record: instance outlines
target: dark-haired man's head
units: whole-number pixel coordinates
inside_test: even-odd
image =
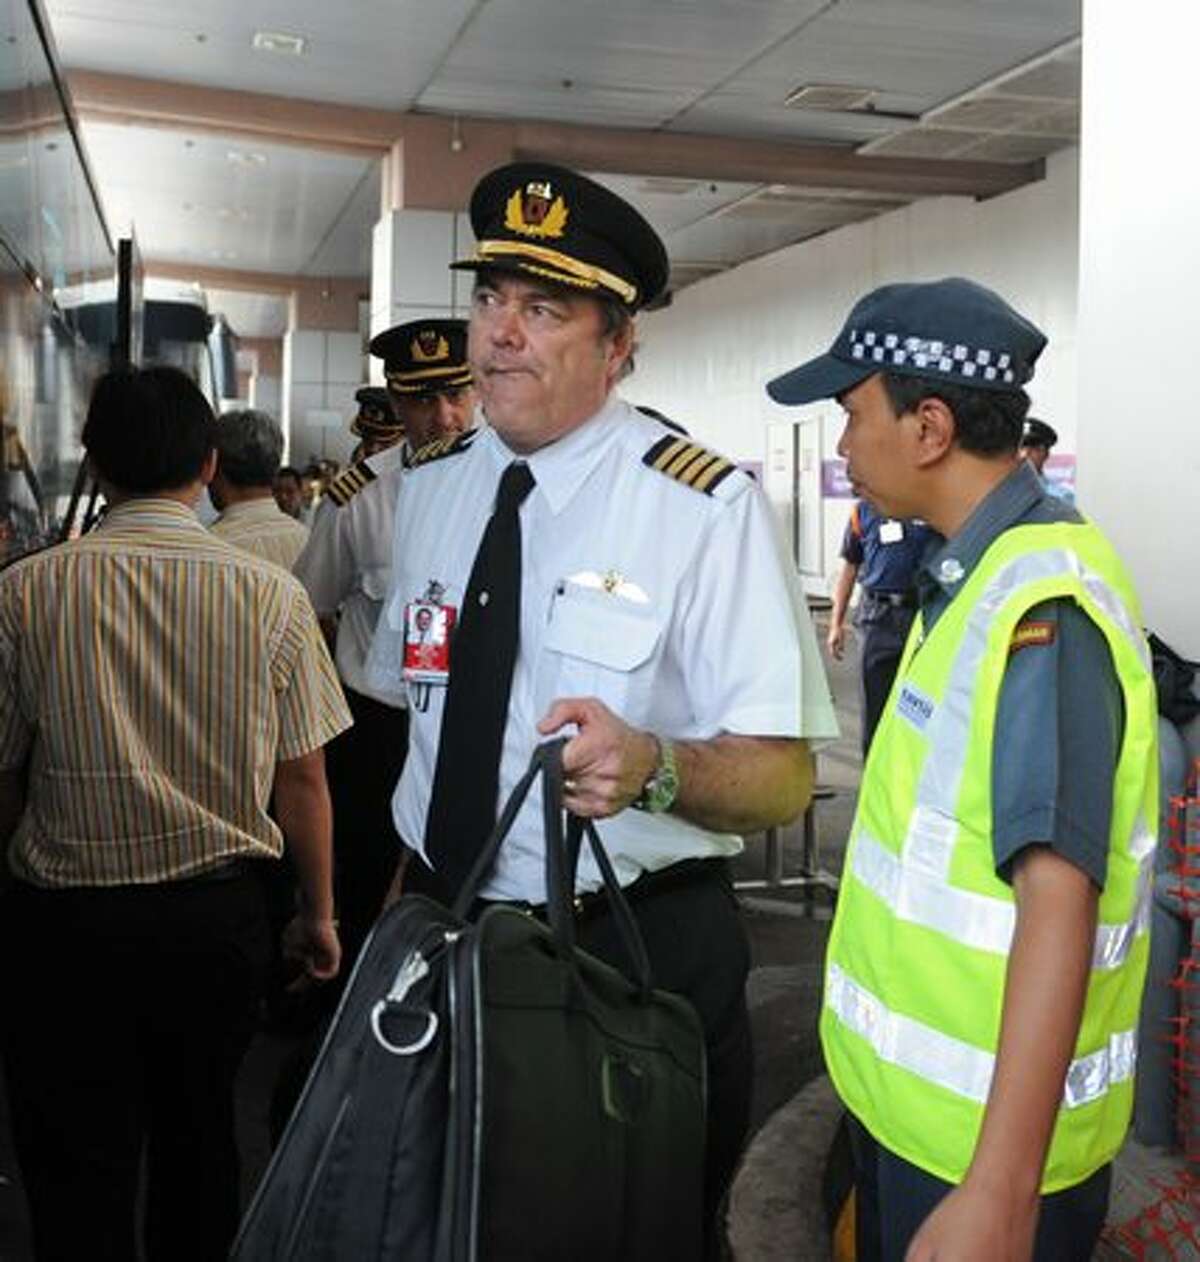
[[[216,421],[214,427],[214,441],[218,457],[216,473],[210,487],[210,495],[216,507],[223,510],[227,505],[248,499],[264,499],[272,495],[274,481],[280,467],[283,449],[283,433],[273,418],[263,412],[252,409],[242,409],[223,413]]]
[[[274,480],[273,489],[277,505],[285,513],[298,520],[302,517],[304,505],[302,479],[300,471],[291,466],[282,466],[278,471]]]
[[[212,410],[202,392],[186,374],[170,366],[120,369],[103,375],[95,385],[81,437],[91,466],[111,498],[166,496],[191,500],[212,476],[214,439]]]

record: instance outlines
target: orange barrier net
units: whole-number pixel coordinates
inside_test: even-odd
[[[1103,1240],[1124,1256],[1143,1262],[1200,1262],[1200,797],[1196,788],[1200,774],[1200,758],[1193,765],[1186,796],[1172,799],[1167,834],[1161,841],[1170,851],[1155,883],[1155,898],[1183,921],[1190,931],[1190,943],[1170,984],[1178,997],[1165,1039],[1171,1049],[1170,1061],[1177,1110],[1177,1134],[1184,1159],[1183,1170],[1173,1178],[1151,1180],[1156,1194],[1147,1207],[1127,1223],[1107,1227]]]

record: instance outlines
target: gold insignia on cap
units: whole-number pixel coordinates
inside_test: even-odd
[[[561,196],[554,197],[552,186],[547,182],[530,181],[524,189],[516,188],[506,203],[505,226],[511,231],[533,238],[561,238],[565,230],[569,212]]]
[[[448,340],[435,329],[420,329],[409,346],[413,361],[419,363],[427,363],[449,359],[450,351]]]

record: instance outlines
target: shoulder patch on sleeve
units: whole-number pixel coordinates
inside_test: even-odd
[[[416,469],[433,461],[467,450],[476,436],[477,430],[469,430],[463,433],[447,438],[436,440],[422,447],[412,454],[408,465],[409,469]]]
[[[377,476],[366,462],[360,461],[338,475],[330,484],[326,492],[333,503],[340,507],[344,506],[365,486]]]
[[[1054,620],[1028,619],[1019,623],[1014,629],[1009,646],[1009,656],[1021,649],[1034,646],[1047,647],[1055,642],[1057,630],[1057,624]]]
[[[645,465],[695,490],[711,496],[737,471],[737,466],[731,461],[686,438],[667,435],[655,442],[641,459]]]

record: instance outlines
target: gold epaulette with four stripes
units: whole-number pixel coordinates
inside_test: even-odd
[[[668,435],[655,442],[643,457],[643,464],[705,494],[712,495],[716,489],[737,467],[733,462],[684,437]]]
[[[414,469],[447,456],[466,450],[476,436],[477,431],[469,430],[463,433],[431,442],[417,450],[412,456],[408,468]]]
[[[364,462],[360,461],[342,472],[328,485],[327,492],[330,499],[339,507],[344,506],[365,486],[376,478],[374,471]]]

